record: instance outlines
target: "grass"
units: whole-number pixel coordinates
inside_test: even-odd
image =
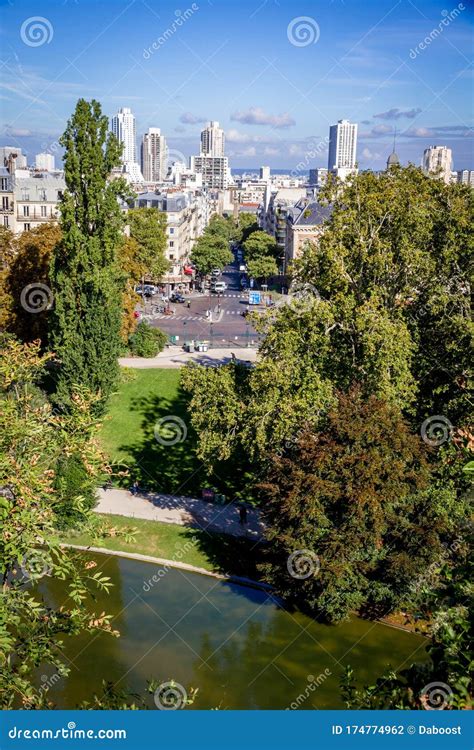
[[[155,369],[133,370],[129,379],[121,383],[118,392],[112,396],[108,415],[104,422],[100,435],[101,442],[113,465],[121,465],[129,470],[130,476],[122,481],[122,486],[130,486],[136,478],[143,487],[171,494],[196,495],[202,487],[207,486],[205,472],[195,454],[196,437],[191,427],[187,409],[188,397],[180,387],[180,373],[178,369]],[[177,418],[178,429],[187,434],[184,439],[172,445],[164,445],[158,442],[155,436],[155,427],[160,420],[171,417]]]
[[[253,541],[224,534],[217,534],[177,525],[139,519],[132,519],[120,516],[99,514],[99,517],[111,528],[121,533],[127,529],[134,528],[133,540],[126,541],[123,536],[94,537],[89,534],[74,532],[63,532],[60,541],[79,545],[101,547],[111,550],[143,554],[186,563],[214,572],[226,573],[258,579],[257,565],[260,547]]]

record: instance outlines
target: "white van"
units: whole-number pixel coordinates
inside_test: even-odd
[[[221,281],[216,281],[211,284],[211,292],[216,293],[221,293],[227,290],[227,285],[225,282]]]

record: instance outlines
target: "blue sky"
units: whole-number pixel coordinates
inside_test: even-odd
[[[473,139],[473,1],[435,0],[330,0],[297,3],[286,0],[174,0],[109,0],[26,0],[0,0],[1,24],[0,144],[20,146],[31,156],[41,150],[52,149],[79,97],[97,98],[108,116],[122,106],[130,106],[136,115],[138,138],[149,126],[160,127],[176,155],[198,153],[199,134],[204,121],[215,118],[225,127],[231,167],[248,167],[262,164],[291,169],[326,166],[328,126],[342,117],[359,123],[358,161],[361,168],[382,168],[392,147],[393,133],[397,129],[397,150],[403,163],[411,161],[419,165],[424,147],[434,143],[452,147],[455,169],[474,168]]]

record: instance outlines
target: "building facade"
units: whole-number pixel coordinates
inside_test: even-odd
[[[30,230],[49,222],[56,221],[59,217],[58,205],[65,189],[64,175],[60,172],[53,173],[16,168],[16,159],[12,155],[6,166],[0,168],[0,224],[15,233],[19,233]]]
[[[225,149],[225,137],[224,130],[219,125],[219,121],[210,121],[201,133],[201,142],[200,155],[208,157],[224,157]]]
[[[452,164],[452,153],[451,149],[445,146],[431,146],[424,150],[423,159],[423,171],[428,174],[433,174],[441,179],[446,183],[451,182]]]
[[[474,187],[474,170],[462,170],[456,172],[456,182]]]
[[[141,168],[143,177],[146,182],[162,182],[165,178],[167,174],[167,167],[168,151],[165,137],[161,133],[160,128],[149,128],[147,132],[143,136],[141,146]]]
[[[35,156],[35,163],[36,169],[41,170],[53,172],[55,171],[55,158],[53,154],[45,153],[40,153]]]
[[[286,222],[285,267],[286,272],[294,260],[300,257],[307,243],[313,243],[317,242],[323,231],[324,222],[331,216],[331,208],[322,206],[316,201],[306,199],[302,199],[294,206],[289,209],[286,214]]]
[[[329,138],[328,171],[332,173],[341,179],[346,179],[349,175],[357,172],[356,162],[357,140],[357,132],[358,128],[357,124],[344,120],[339,120],[337,124],[330,126]]]

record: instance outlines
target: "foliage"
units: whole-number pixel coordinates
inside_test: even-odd
[[[90,475],[82,457],[77,453],[70,455],[59,456],[56,466],[54,488],[58,499],[53,506],[56,517],[55,524],[58,529],[75,528],[85,523],[88,518],[88,512],[93,509],[97,502],[96,479],[94,475]]]
[[[206,275],[210,273],[213,268],[223,268],[233,260],[233,255],[229,248],[229,234],[230,236],[228,221],[218,216],[213,216],[209,224],[206,228],[202,236],[198,238],[191,252],[191,260],[202,275]]]
[[[278,257],[278,247],[276,241],[272,236],[261,230],[256,231],[251,233],[245,241],[244,244],[244,248],[247,260],[252,261],[262,257],[270,256],[274,258]]]
[[[11,230],[7,229],[3,226],[0,226],[0,330],[5,330],[9,327],[12,314],[13,300],[12,296],[8,288],[8,281],[11,265],[14,260],[16,252],[14,244],[14,236]]]
[[[55,297],[50,344],[58,356],[59,364],[55,371],[55,402],[59,408],[69,411],[72,407],[71,395],[78,381],[99,397],[93,405],[99,414],[117,382],[118,372],[117,358],[120,347],[122,281],[117,256],[123,222],[118,199],[127,193],[124,180],[108,180],[111,170],[119,164],[121,147],[114,135],[108,132],[108,119],[102,114],[99,102],[80,99],[60,141],[65,150],[64,159],[65,178],[67,187],[60,204],[62,241],[54,248],[51,271],[51,280]]]
[[[141,321],[133,334],[130,338],[130,349],[132,354],[139,357],[145,357],[149,358],[154,357],[161,351],[162,351],[168,340],[168,336],[164,332],[157,328],[152,327],[145,321]]]
[[[167,245],[166,228],[166,214],[155,209],[145,207],[129,210],[127,217],[130,229],[130,236],[136,243],[136,254],[135,261],[141,268],[140,278],[144,277],[158,282],[169,269],[169,264],[165,254]]]
[[[398,409],[375,396],[364,399],[358,386],[345,394],[339,394],[337,406],[330,410],[322,431],[304,430],[281,456],[271,456],[267,481],[261,485],[270,544],[269,558],[264,567],[266,577],[284,595],[302,603],[318,616],[332,621],[347,617],[354,609],[378,616],[393,611],[419,572],[439,556],[443,540],[449,538],[455,519],[436,507],[436,498],[428,489],[429,470],[424,445],[420,438],[411,434]],[[320,570],[302,580],[292,576],[287,567],[289,556],[302,549],[319,559]]]
[[[378,678],[374,685],[359,689],[355,687],[353,670],[347,666],[341,685],[342,694],[348,709],[423,709],[436,706],[436,699],[445,700],[441,708],[450,709],[472,709],[472,677],[473,671],[469,611],[472,607],[472,587],[473,571],[468,544],[465,551],[457,554],[453,564],[446,567],[444,576],[439,587],[435,587],[430,591],[437,608],[430,630],[431,640],[426,647],[431,659],[429,663],[414,663],[408,668],[397,673],[392,670]],[[441,693],[430,696],[430,691],[425,689],[433,683],[440,684]]]
[[[36,384],[52,355],[39,355],[39,344],[23,345],[11,338],[2,341],[0,365],[0,513],[2,521],[0,531],[0,574],[3,582],[0,602],[0,706],[4,709],[19,707],[48,708],[47,693],[35,685],[34,678],[38,667],[44,664],[52,666],[62,675],[67,675],[69,669],[62,656],[62,637],[84,632],[112,631],[108,614],[90,612],[86,602],[91,587],[106,592],[110,584],[109,579],[94,571],[95,563],[88,562],[62,548],[56,539],[54,505],[61,500],[55,488],[55,469],[61,456],[79,456],[91,478],[96,477],[102,469],[102,457],[94,441],[97,425],[91,413],[91,397],[84,391],[71,394],[71,413],[66,416],[56,416]],[[44,576],[61,581],[66,594],[60,605],[43,599],[40,589],[33,585]]]
[[[269,256],[260,256],[248,261],[247,266],[248,272],[250,276],[256,279],[267,278],[278,274],[278,270],[275,259]]]

